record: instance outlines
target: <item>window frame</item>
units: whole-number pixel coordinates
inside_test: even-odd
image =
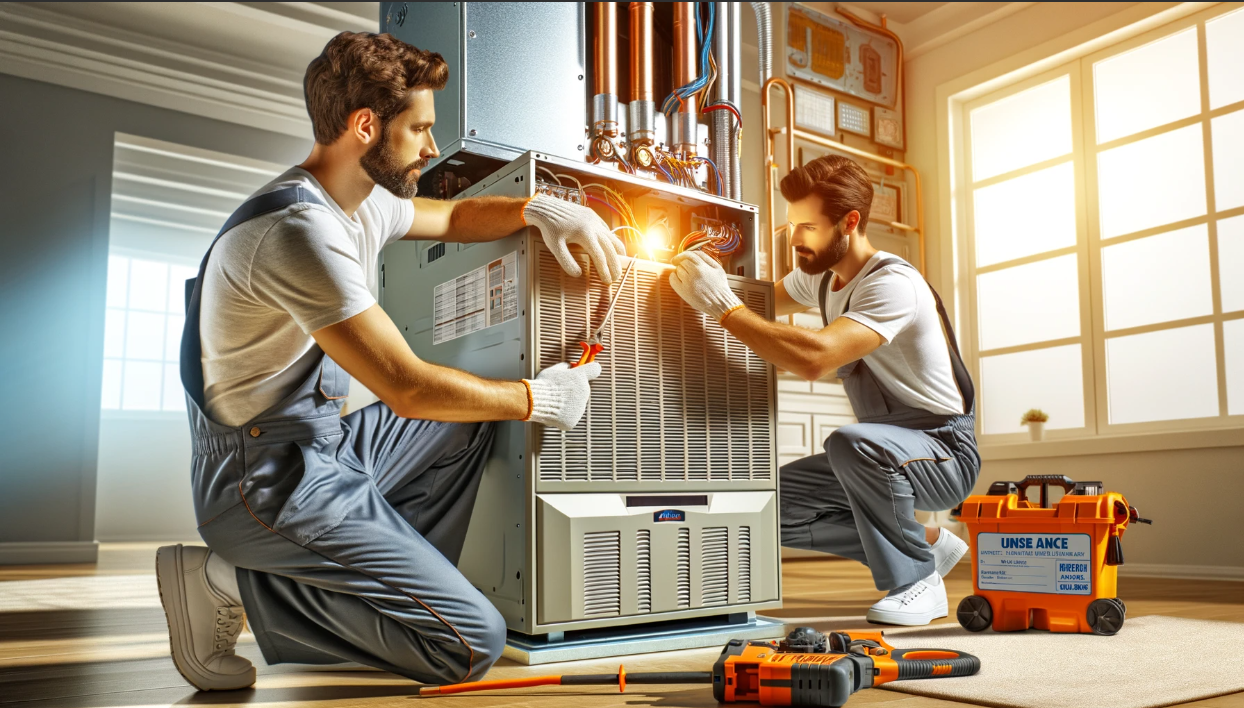
[[[955,188],[950,202],[955,225],[960,303],[960,341],[966,362],[978,383],[982,384],[982,357],[1075,344],[1081,347],[1084,427],[1046,430],[1045,454],[1070,454],[1077,450],[1100,452],[1131,449],[1127,442],[1149,437],[1141,446],[1146,449],[1164,449],[1244,442],[1244,415],[1228,415],[1224,322],[1244,318],[1244,312],[1223,313],[1218,258],[1217,221],[1244,214],[1244,206],[1217,212],[1214,193],[1211,121],[1220,116],[1244,110],[1244,100],[1210,111],[1207,63],[1206,22],[1241,9],[1237,2],[1186,15],[1037,72],[1023,72],[1020,78],[956,100],[951,96],[951,175]],[[1130,423],[1110,423],[1105,350],[1107,340],[1127,335],[1174,329],[1208,323],[1214,326],[1217,369],[1218,415],[1211,417]],[[1101,237],[1097,175],[1098,153],[1198,123],[1202,126],[1206,188],[1205,212],[1202,216],[1105,239]],[[1210,315],[1105,331],[1102,248],[1199,224],[1208,224],[1213,311]],[[1096,132],[1094,64],[1190,28],[1196,26],[1201,104],[1200,113],[1097,145]],[[1076,245],[977,268],[974,215],[975,190],[1071,161],[1075,183]],[[981,351],[977,275],[1071,254],[1077,254],[1080,314],[1079,336]],[[1069,77],[1072,153],[973,182],[971,111],[1062,77]],[[978,390],[976,432],[983,446],[1001,450],[999,457],[1022,457],[1021,448],[1033,449],[1026,432],[984,434],[983,397]]]

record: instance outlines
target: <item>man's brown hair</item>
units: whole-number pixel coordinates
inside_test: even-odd
[[[448,66],[440,54],[418,49],[387,34],[342,32],[328,42],[321,54],[309,64],[304,79],[304,95],[316,142],[327,145],[332,143],[346,130],[348,116],[357,109],[371,108],[384,123],[405,110],[408,91],[418,88],[443,89],[448,78]]]
[[[870,178],[861,166],[852,160],[838,155],[828,155],[816,159],[791,171],[780,183],[780,190],[787,202],[798,201],[810,195],[819,196],[823,201],[823,214],[836,226],[852,209],[860,213],[858,233],[865,233],[874,192]]]

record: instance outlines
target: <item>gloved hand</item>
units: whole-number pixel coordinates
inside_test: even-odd
[[[568,244],[578,244],[586,250],[602,281],[608,285],[623,274],[619,257],[627,254],[622,240],[612,233],[605,222],[589,208],[544,195],[537,195],[529,201],[523,211],[525,223],[538,227],[547,246],[564,270],[573,277],[579,277],[583,272],[569,251]]]
[[[720,322],[730,313],[744,306],[742,302],[731,290],[724,270],[718,262],[707,254],[697,251],[680,253],[671,260],[677,269],[670,274],[670,283],[676,293],[693,308],[710,316]]]
[[[526,420],[568,431],[576,425],[584,414],[590,393],[590,382],[601,374],[601,364],[594,362],[573,368],[563,362],[541,371],[534,380],[523,380],[528,386],[531,398],[531,412]]]

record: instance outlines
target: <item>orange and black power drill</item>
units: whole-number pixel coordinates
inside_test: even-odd
[[[711,683],[716,700],[723,703],[749,702],[769,706],[813,706],[823,708],[839,708],[857,691],[897,680],[974,675],[981,667],[977,657],[962,652],[930,649],[896,649],[883,640],[882,632],[832,632],[827,635],[806,627],[796,629],[780,642],[730,640],[710,672],[668,672],[626,673],[622,666],[617,674],[560,675],[489,681],[420,688],[420,696],[549,685],[617,685],[622,692],[630,685]]]

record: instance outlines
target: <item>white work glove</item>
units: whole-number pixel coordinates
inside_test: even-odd
[[[577,244],[585,249],[603,282],[609,285],[623,273],[619,257],[627,254],[623,243],[597,214],[589,208],[545,195],[537,195],[528,202],[523,211],[523,217],[526,223],[539,229],[547,246],[567,274],[577,278],[582,274],[582,270],[569,251],[568,244]]]
[[[671,262],[677,267],[670,275],[670,284],[678,295],[692,307],[720,322],[730,313],[744,306],[742,302],[731,290],[724,270],[718,262],[708,255],[699,251],[691,251],[678,254]]]
[[[576,425],[584,414],[589,397],[590,381],[601,375],[600,363],[593,362],[572,368],[563,362],[543,370],[532,380],[523,379],[529,388],[531,411],[526,420],[568,431]]]

